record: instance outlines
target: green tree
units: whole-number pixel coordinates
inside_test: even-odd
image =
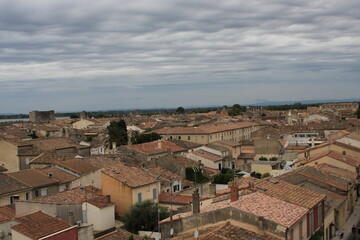
[[[176,113],[181,114],[185,113],[185,109],[183,107],[179,107],[176,109]]]
[[[113,142],[117,143],[116,144],[116,146],[126,145],[128,142],[128,138],[126,124],[124,120],[119,120],[121,121],[115,122],[116,121],[111,122],[109,126],[107,128],[109,137],[108,138],[108,143],[111,147]]]
[[[139,144],[149,142],[155,141],[161,139],[161,136],[158,134],[154,132],[150,132],[152,133],[137,134],[133,134],[131,141],[132,141],[132,144]]]
[[[228,110],[228,114],[231,116],[234,116],[242,114],[242,112],[245,112],[246,111],[246,107],[245,106],[241,106],[238,104],[234,104],[230,110]]]
[[[168,209],[157,204],[150,200],[146,200],[131,206],[128,212],[125,213],[124,220],[124,226],[126,230],[136,234],[139,231],[154,231],[158,226],[158,208],[160,211],[160,220],[167,218],[169,215]]]

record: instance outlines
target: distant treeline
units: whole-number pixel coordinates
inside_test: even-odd
[[[310,104],[302,104],[299,102],[292,104],[278,105],[274,105],[264,106],[263,109],[267,110],[278,111],[282,111],[294,109],[307,109],[307,107],[320,107],[318,106],[322,103]]]

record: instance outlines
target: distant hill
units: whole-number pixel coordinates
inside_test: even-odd
[[[299,102],[302,104],[314,104],[321,103],[340,102],[360,102],[360,99],[358,98],[351,98],[347,99],[332,99],[322,100],[318,99],[310,100],[305,100],[287,101],[272,101],[262,100],[259,102],[254,103],[256,104],[247,104],[253,106],[258,106],[283,105],[290,105]]]

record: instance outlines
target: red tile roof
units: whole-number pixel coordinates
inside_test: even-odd
[[[264,179],[255,183],[255,186],[258,191],[262,193],[282,200],[291,203],[308,209],[312,208],[325,199],[325,195],[319,194],[303,188],[286,182],[281,180],[272,178],[267,178],[269,179]]]
[[[231,207],[241,211],[246,212],[253,215],[258,216],[286,227],[291,227],[307,213],[308,209],[281,200],[258,192],[249,194],[239,197],[239,200],[232,202],[229,200],[214,203],[205,207],[201,210],[200,214],[214,211],[225,208]],[[174,220],[181,218],[189,217],[193,215],[192,212],[185,212],[187,213],[178,214],[173,216]],[[161,223],[169,222],[171,220],[168,218],[161,221]]]
[[[3,206],[1,207],[0,208],[0,223],[9,221],[15,217],[15,210],[11,208],[10,208],[7,206]]]
[[[51,185],[56,185],[60,182],[59,181],[53,178],[49,178],[47,175],[36,169],[26,169],[28,170],[17,171],[19,172],[8,173],[6,174],[17,180],[28,186],[33,187],[37,187]]]
[[[190,195],[186,195],[182,194],[165,192],[161,192],[159,195],[159,202],[162,203],[168,203],[179,204],[184,205],[191,204],[192,200],[192,196]]]
[[[132,233],[120,228],[118,228],[118,229],[105,235],[104,235],[100,237],[94,239],[97,240],[128,240],[132,236],[134,240],[143,240],[143,238],[138,235],[132,234]]]
[[[93,166],[93,165],[84,160],[77,158],[73,158],[75,159],[70,159],[68,160],[55,162],[55,166],[60,166],[58,167],[64,168],[73,172],[79,175],[82,175],[94,172],[100,169],[100,167]]]
[[[20,223],[20,224],[13,226],[12,225],[12,229],[32,239],[38,239],[60,231],[66,229],[70,227],[70,225],[64,221],[62,219],[50,216],[40,211],[20,217],[16,218],[16,221]]]
[[[130,187],[139,187],[145,185],[146,185],[157,182],[156,176],[139,168],[127,166],[121,163],[116,165],[107,167],[106,169],[101,172],[121,182]]]
[[[357,178],[357,173],[347,170],[335,167],[328,164],[322,163],[324,164],[319,164],[314,167],[320,170],[329,174],[344,178],[346,179],[353,180],[355,181]]]
[[[207,152],[201,149],[191,152],[191,154],[194,154],[201,157],[211,161],[215,162],[223,160],[223,157],[219,156],[215,154],[213,154],[209,152]]]
[[[143,153],[147,155],[151,155],[156,154],[167,152],[169,149],[173,152],[177,152],[186,151],[186,149],[177,145],[176,144],[169,141],[162,140],[158,140],[158,141],[151,142],[139,144],[125,146],[126,148]]]

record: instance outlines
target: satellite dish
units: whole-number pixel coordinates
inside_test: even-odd
[[[194,237],[197,238],[199,237],[199,233],[197,229],[194,233]]]
[[[170,230],[170,235],[172,236],[174,233],[174,229],[172,227]]]

